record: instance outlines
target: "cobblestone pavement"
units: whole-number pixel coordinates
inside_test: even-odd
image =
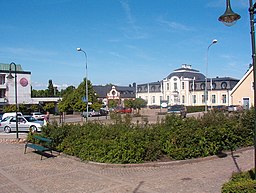
[[[16,143],[9,139],[4,141],[2,138],[0,145],[0,193],[216,193],[221,192],[221,188],[222,184],[229,180],[233,172],[237,172],[243,170],[250,170],[253,166],[253,149],[249,148],[242,151],[238,151],[221,158],[215,156],[202,159],[193,160],[143,164],[139,165],[128,165],[124,166],[81,162],[76,158],[54,152],[55,157],[45,157],[41,160],[39,155],[30,149],[24,155],[24,143]]]

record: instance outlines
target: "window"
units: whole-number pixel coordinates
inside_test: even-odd
[[[147,93],[148,90],[148,87],[146,86],[145,85],[144,89]]]
[[[201,83],[200,87],[202,91],[203,90],[205,89],[205,83]]]
[[[174,86],[174,90],[177,90],[177,83],[175,81]]]
[[[182,82],[182,87],[183,91],[185,88],[185,84],[186,83]]]
[[[169,83],[167,83],[167,90],[169,90]]]
[[[167,103],[169,103],[170,99],[169,95],[168,97],[167,95]]]
[[[0,85],[4,85],[5,83],[5,76],[4,75],[0,75]]]
[[[225,103],[227,102],[226,94],[223,94],[222,97],[222,102]]]
[[[0,92],[0,98],[4,98],[5,96],[5,90],[1,89]]]
[[[146,96],[145,99],[148,103],[148,96]]]
[[[197,103],[196,102],[196,95],[193,95],[193,104]]]
[[[212,95],[212,103],[216,103],[216,95]]]
[[[215,89],[216,89],[216,83],[212,83],[212,87],[210,88]]]
[[[195,90],[196,88],[196,84],[193,82],[191,85],[191,90]]]
[[[185,101],[185,97],[186,96],[182,95],[182,102],[184,105]]]
[[[205,103],[205,95],[202,95],[202,103]]]
[[[222,82],[221,84],[221,88],[224,89],[228,88],[227,87],[227,83],[226,82]]]
[[[155,101],[155,96],[152,96],[152,102],[154,105]]]
[[[152,90],[154,93],[155,89],[155,86],[152,86],[151,88],[151,92]]]

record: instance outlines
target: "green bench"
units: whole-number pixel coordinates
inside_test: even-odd
[[[52,140],[48,138],[42,137],[37,135],[33,135],[32,137],[32,139],[33,137],[32,142],[27,142],[25,145],[25,149],[24,154],[26,154],[26,150],[28,146],[29,147],[41,153],[41,161],[42,159],[43,153],[46,151],[50,151],[52,156]]]

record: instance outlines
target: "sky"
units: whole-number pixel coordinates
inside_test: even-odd
[[[233,11],[241,15],[241,19],[233,26],[227,27],[218,21],[218,17],[225,12],[226,0],[159,0],[155,1],[145,0],[0,0],[0,63],[9,63],[14,62],[21,65],[24,71],[30,71],[33,90],[46,89],[50,79],[59,90],[71,85],[77,87],[86,76],[86,61],[88,78],[94,85],[112,84],[122,86],[127,86],[133,83],[141,84],[163,80],[176,69],[180,68],[182,64],[188,64],[205,75],[207,66],[207,77],[230,77],[241,79],[247,70],[251,61],[251,46],[248,1],[244,0],[230,0]],[[214,39],[218,39],[218,43],[208,47]],[[76,51],[78,47],[85,51],[87,60],[83,52]]]

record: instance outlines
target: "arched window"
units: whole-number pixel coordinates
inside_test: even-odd
[[[215,89],[216,89],[216,83],[212,83],[212,87],[210,88]]]
[[[200,87],[202,91],[203,90],[205,89],[205,83],[201,83]]]
[[[221,88],[224,89],[228,88],[227,87],[227,83],[226,82],[222,82],[221,84]]]

